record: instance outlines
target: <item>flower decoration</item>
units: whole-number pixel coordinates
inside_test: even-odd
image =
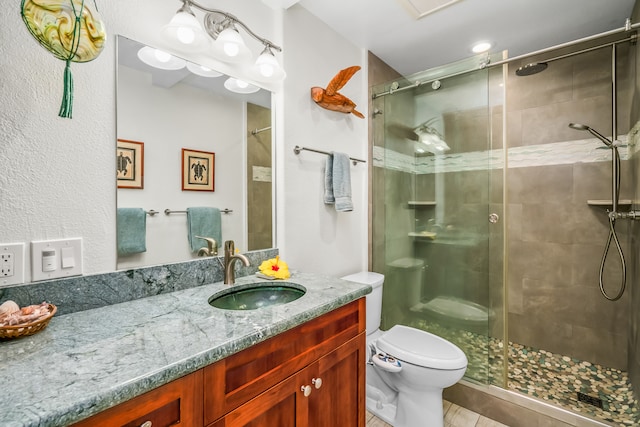
[[[260,272],[265,275],[273,277],[277,279],[286,279],[290,277],[290,273],[287,265],[284,261],[280,260],[279,255],[275,258],[263,261],[259,267]]]

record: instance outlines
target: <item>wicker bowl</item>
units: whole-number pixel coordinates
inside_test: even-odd
[[[57,311],[57,307],[52,304],[48,304],[48,306],[50,313],[34,321],[16,325],[8,326],[0,326],[0,339],[9,339],[32,335],[44,329]]]

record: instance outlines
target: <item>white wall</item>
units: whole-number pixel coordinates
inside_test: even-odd
[[[20,17],[18,2],[0,10],[0,56],[3,66],[0,75],[0,217],[0,243],[21,242],[79,236],[84,238],[84,273],[89,274],[113,271],[116,265],[115,232],[116,183],[114,177],[116,128],[115,119],[115,34],[121,34],[149,45],[164,46],[158,32],[181,5],[180,1],[128,0],[97,1],[109,35],[108,44],[101,56],[89,63],[72,65],[75,87],[73,120],[57,117],[62,90],[64,64],[41,47],[30,35]],[[294,145],[300,144],[327,150],[341,150],[364,159],[366,152],[366,121],[320,109],[309,100],[309,87],[327,83],[340,68],[364,62],[364,53],[349,44],[297,6],[284,12],[271,9],[258,0],[202,0],[203,4],[229,12],[241,18],[257,33],[283,45],[285,52],[283,56],[288,75],[283,92],[277,93],[278,107],[278,171],[278,245],[292,268],[340,274],[364,267],[366,258],[366,168],[361,166],[353,169],[355,212],[348,214],[337,214],[321,204],[321,168],[324,157],[309,153],[294,157],[291,151]],[[366,97],[365,70],[361,70],[342,92],[357,102],[365,114]],[[237,71],[202,54],[183,56],[232,75],[239,75]],[[253,52],[260,49],[250,39]]]
[[[286,43],[285,67],[289,72],[284,84],[284,144],[277,160],[285,166],[278,188],[279,217],[278,240],[283,258],[294,268],[311,272],[340,275],[366,269],[367,257],[367,164],[351,166],[351,175],[354,210],[347,213],[335,211],[334,207],[323,203],[323,172],[326,156],[305,151],[296,156],[293,152],[293,146],[298,145],[325,151],[339,151],[360,159],[367,159],[367,121],[354,116],[322,109],[310,99],[310,88],[314,86],[325,87],[338,71],[355,64],[364,67],[339,91],[356,103],[359,110],[367,116],[366,60],[364,52],[335,33],[297,4],[285,12],[284,19],[284,36]]]

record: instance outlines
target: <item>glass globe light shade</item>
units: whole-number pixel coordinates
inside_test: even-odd
[[[238,32],[232,25],[222,31],[218,36],[214,44],[214,53],[218,59],[222,61],[235,63],[242,62],[246,59],[251,56],[251,52]]]
[[[205,49],[209,43],[209,39],[202,28],[195,16],[187,12],[177,12],[169,23],[162,28],[161,33],[167,42],[175,46],[188,51],[199,51]]]

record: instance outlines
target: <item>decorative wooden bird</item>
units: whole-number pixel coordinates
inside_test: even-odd
[[[356,105],[353,101],[338,92],[361,67],[359,66],[353,66],[342,70],[332,79],[325,89],[318,87],[311,87],[311,98],[320,106],[329,110],[341,112],[347,114],[351,113],[360,118],[364,118],[364,115],[355,109]]]

